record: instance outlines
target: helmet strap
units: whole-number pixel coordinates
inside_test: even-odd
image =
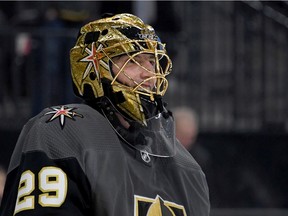
[[[167,119],[169,116],[173,116],[172,115],[171,111],[170,111],[165,108],[167,105],[168,104],[164,102],[163,104],[162,97],[163,96],[155,95],[154,94],[154,98],[155,100],[157,105],[157,109],[163,114],[163,117]]]

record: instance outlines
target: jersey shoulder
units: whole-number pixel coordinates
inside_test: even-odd
[[[94,121],[98,123],[99,124],[106,124],[107,122],[105,118],[96,110],[89,106],[85,104],[68,104],[66,105],[60,105],[46,108],[39,113],[39,114],[30,120],[34,121],[37,125],[37,123],[46,123],[48,127],[49,126],[53,127],[58,125],[60,129],[64,130],[67,124],[69,129],[69,124],[73,126],[73,127],[77,127],[77,126],[81,127],[81,125],[86,123],[90,121]]]
[[[68,104],[46,108],[36,116],[29,120],[22,130],[16,145],[13,156],[15,160],[16,164],[20,162],[16,159],[21,157],[21,154],[34,151],[44,152],[50,159],[60,159],[72,157],[80,159],[86,151],[110,151],[111,149],[120,148],[119,140],[116,134],[106,119],[98,111],[87,105],[83,104]]]
[[[99,135],[104,128],[106,132],[113,132],[112,128],[106,119],[96,110],[89,106],[85,104],[70,104],[66,105],[62,105],[50,107],[44,109],[37,115],[29,120],[27,124],[23,127],[23,132],[31,135],[35,134],[40,134],[54,136],[59,136],[62,138],[64,136],[76,138],[78,136],[87,136],[89,137],[94,134]]]
[[[42,133],[50,138],[50,140],[56,139],[58,143],[62,141],[71,143],[70,145],[76,142],[86,148],[97,147],[101,146],[104,142],[106,147],[108,142],[118,140],[117,136],[113,129],[106,118],[96,110],[89,106],[85,104],[69,104],[65,105],[56,106],[44,109],[41,113],[37,115],[31,128],[32,131],[36,130],[36,132],[42,134]]]

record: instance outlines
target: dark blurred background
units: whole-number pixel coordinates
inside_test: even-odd
[[[7,169],[11,154],[21,129],[27,120],[48,106],[79,102],[81,101],[73,96],[70,77],[69,50],[74,44],[80,26],[88,21],[99,18],[105,12],[117,13],[124,12],[134,13],[155,27],[163,42],[167,43],[167,49],[173,61],[173,72],[169,78],[170,87],[165,97],[169,107],[182,106],[192,107],[199,115],[199,130],[198,143],[202,148],[202,156],[195,155],[206,174],[210,190],[212,209],[211,216],[288,215],[288,185],[288,111],[288,3],[284,1],[139,1],[56,1],[50,2],[0,1],[0,163]]]

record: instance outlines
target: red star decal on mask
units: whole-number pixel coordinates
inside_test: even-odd
[[[68,118],[74,120],[76,119],[73,117],[77,116],[83,118],[83,115],[80,114],[73,111],[74,110],[77,108],[70,108],[63,106],[62,106],[58,108],[55,107],[49,108],[53,110],[44,114],[45,115],[53,114],[50,118],[50,119],[45,122],[50,122],[58,118],[62,129],[64,128],[65,122],[65,118]]]
[[[99,46],[96,51],[95,43],[93,42],[91,46],[91,51],[89,48],[85,48],[85,52],[89,55],[80,60],[82,62],[88,62],[88,64],[84,73],[82,79],[85,79],[89,73],[91,70],[93,66],[98,79],[99,81],[99,61],[97,61],[103,57],[103,56],[104,55],[99,52],[98,52],[102,47],[102,45]]]

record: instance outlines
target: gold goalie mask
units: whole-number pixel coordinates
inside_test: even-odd
[[[94,21],[87,24],[81,28],[76,44],[70,51],[71,70],[75,93],[87,101],[105,97],[109,98],[117,109],[133,120],[145,126],[147,118],[149,118],[145,112],[145,108],[143,104],[143,99],[155,103],[156,106],[164,106],[157,101],[165,94],[169,83],[165,77],[171,72],[172,64],[170,59],[166,52],[165,46],[160,40],[151,26],[144,24],[142,20],[136,16],[129,14],[120,14]],[[143,68],[150,74],[146,79],[139,81],[135,80],[125,72],[125,65],[131,61]],[[146,54],[153,55],[154,66],[153,70],[145,68],[141,63],[137,61],[137,56],[141,54]],[[121,68],[115,64],[114,59],[123,55],[127,55],[126,61]],[[126,76],[134,85],[127,85],[119,81],[119,75]],[[112,66],[117,67],[119,72],[115,75],[112,70]],[[153,88],[147,88],[147,83],[153,81],[154,85]]]
[[[169,157],[175,154],[175,140],[173,119],[162,103],[162,97],[166,92],[168,85],[166,77],[171,71],[172,67],[171,61],[165,50],[165,45],[161,43],[159,38],[152,27],[146,24],[139,18],[130,14],[119,14],[88,23],[80,29],[79,35],[76,44],[70,51],[71,70],[75,93],[82,98],[90,105],[100,111],[109,120],[115,131],[122,139],[126,143],[140,151],[144,159],[149,161],[149,155],[165,157]],[[129,123],[128,126],[119,120],[123,118],[118,118],[118,113]]]

